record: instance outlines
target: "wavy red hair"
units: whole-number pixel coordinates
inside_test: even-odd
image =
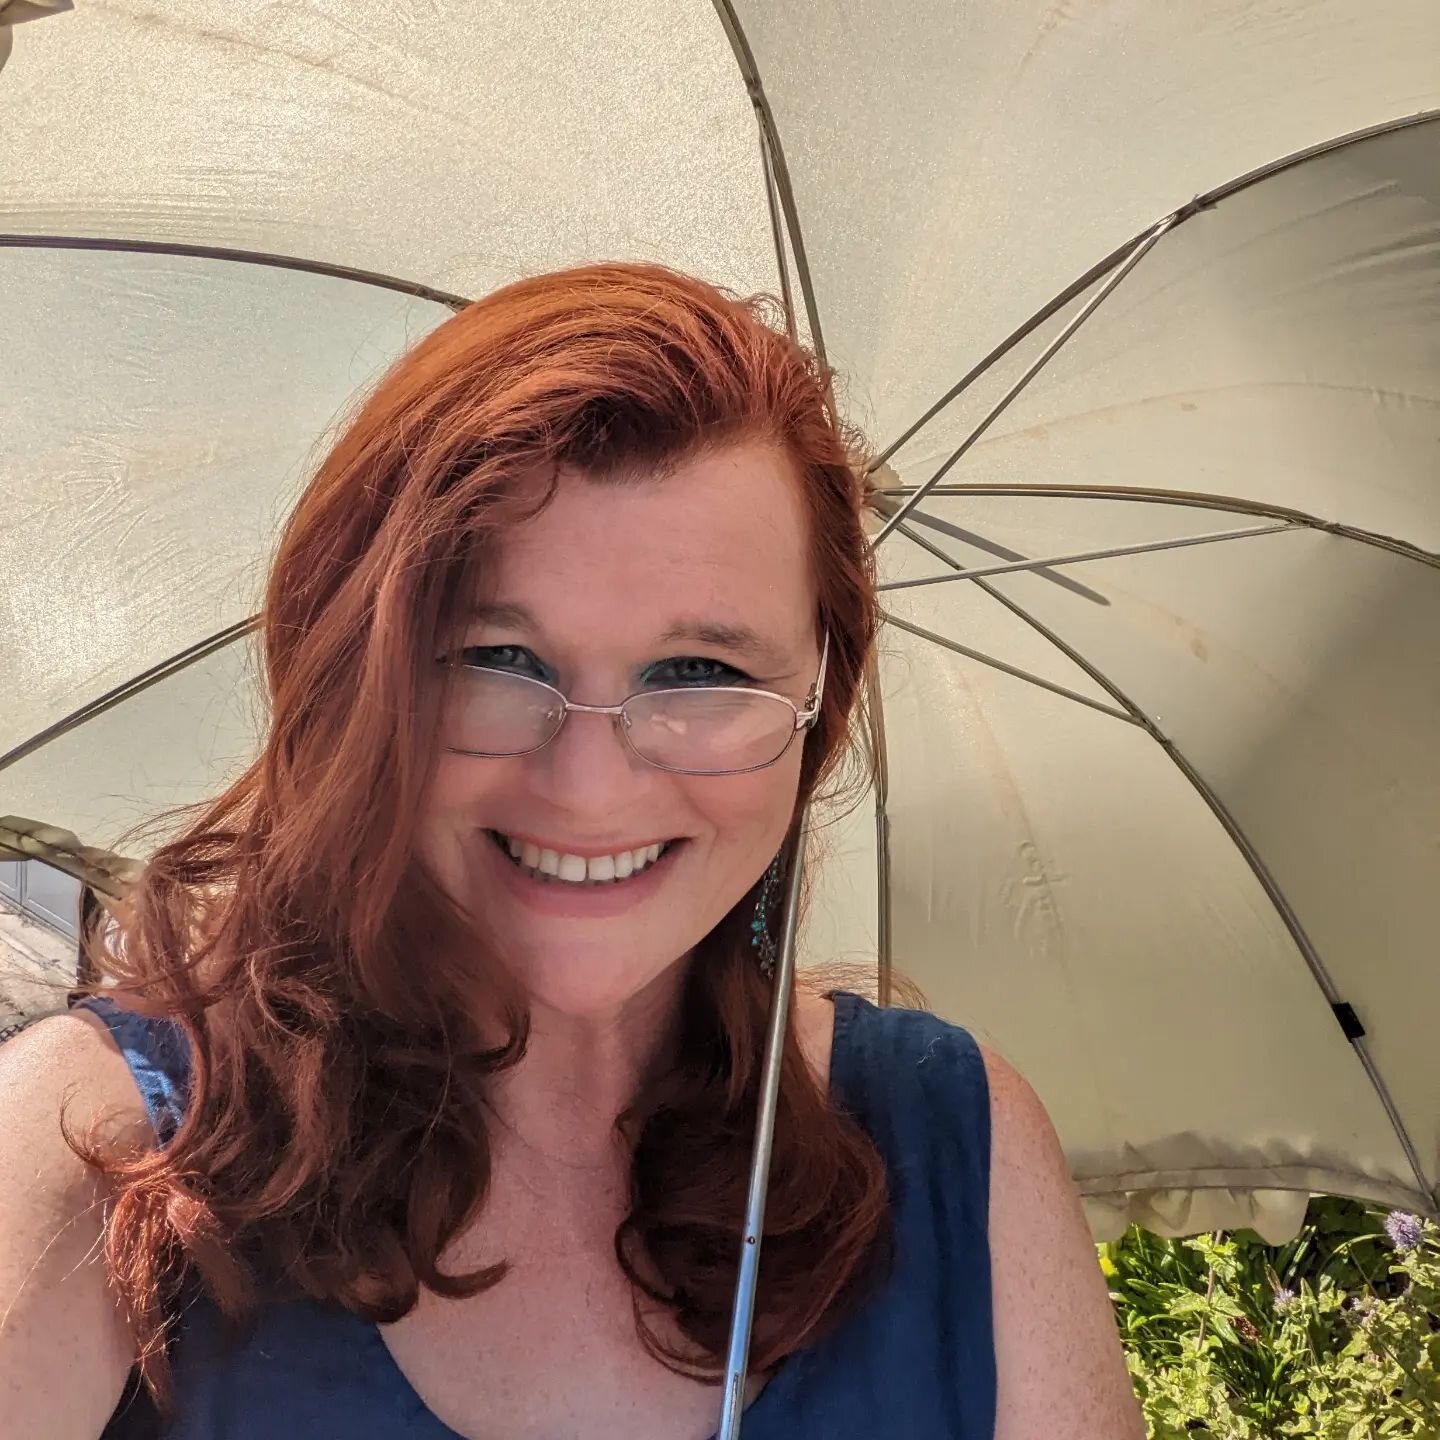
[[[269,726],[261,754],[226,792],[192,811],[145,867],[123,916],[124,947],[91,946],[93,963],[140,1008],[181,1025],[194,1060],[189,1108],[166,1147],[128,1158],[82,1147],[115,1187],[105,1238],[110,1269],[129,1310],[145,1385],[168,1400],[167,1329],[183,1284],[198,1280],[232,1318],[281,1292],[334,1302],[377,1323],[405,1316],[424,1286],[444,1296],[470,1295],[503,1280],[504,1266],[457,1274],[441,1267],[446,1246],[483,1213],[490,1169],[485,1098],[490,1077],[523,1056],[527,1019],[474,932],[407,844],[438,747],[435,641],[480,578],[495,539],[546,501],[564,466],[598,477],[659,473],[705,448],[759,438],[787,454],[805,503],[821,627],[832,637],[823,713],[807,739],[798,809],[846,758],[877,609],[862,520],[858,438],[839,421],[829,372],[776,327],[773,300],[742,300],[660,266],[613,263],[548,274],[509,285],[454,316],[399,360],[349,420],[286,524],[265,592],[262,633]],[[656,1357],[681,1372],[713,1380],[723,1369],[769,996],[748,941],[753,889],[702,943],[688,976],[675,1066],[652,1076],[620,1122],[633,1154],[630,1210],[616,1235],[617,1259],[634,1284],[638,1332]],[[822,1094],[791,1033],[786,1045],[751,1363],[762,1372],[836,1322],[882,1268],[889,1238],[884,1166],[871,1141]],[[658,1306],[674,1315],[683,1343],[667,1344],[648,1320]]]

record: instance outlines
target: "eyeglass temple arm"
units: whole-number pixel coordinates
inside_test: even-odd
[[[827,628],[823,642],[818,674],[803,711],[799,713],[799,721],[802,726],[811,722],[816,718],[823,695],[828,665],[828,654],[830,638]]]

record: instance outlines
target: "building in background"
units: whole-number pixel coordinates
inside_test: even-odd
[[[73,942],[77,939],[81,885],[79,881],[38,860],[22,861],[0,861],[0,906],[46,925]]]
[[[78,880],[39,860],[0,862],[0,1040],[6,1039],[35,1015],[63,1007],[75,976],[84,887]]]

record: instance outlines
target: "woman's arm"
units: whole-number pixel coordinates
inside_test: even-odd
[[[1145,1426],[1124,1359],[1106,1283],[1068,1164],[1044,1106],[1029,1084],[1002,1057],[981,1046],[991,1092],[992,1142],[989,1224],[998,1394],[995,1440],[1145,1440]]]
[[[71,1125],[82,1135],[94,1115],[113,1113],[118,1133],[149,1134],[142,1103],[122,1057],[104,1034],[81,1014],[44,1019],[0,1047],[0,1363],[0,1440],[95,1440],[102,1433],[122,1393],[132,1361],[131,1339],[108,1283],[101,1247],[103,1188],[65,1142],[58,1121],[63,1104]]]

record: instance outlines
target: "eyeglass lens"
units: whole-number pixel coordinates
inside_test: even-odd
[[[626,701],[624,720],[628,742],[645,760],[668,769],[715,773],[756,768],[773,762],[784,752],[795,732],[796,710],[784,700],[757,692],[721,687],[643,693]],[[535,750],[553,738],[564,719],[564,707],[556,691],[527,677],[470,667],[458,667],[448,704],[444,740],[455,750],[495,756],[516,755]]]

